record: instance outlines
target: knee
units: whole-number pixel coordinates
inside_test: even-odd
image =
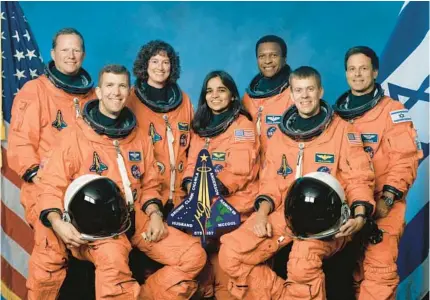
[[[193,243],[189,249],[182,255],[181,259],[180,266],[183,272],[189,274],[193,277],[197,276],[206,264],[207,259],[207,255],[205,251],[201,246],[200,243]]]
[[[233,251],[232,250],[229,246],[225,244],[221,244],[220,249],[218,255],[218,260],[219,266],[228,276],[233,277],[236,272],[237,269],[239,268],[240,262],[237,256],[237,253]]]
[[[318,256],[310,254],[306,257],[290,257],[287,265],[288,273],[288,279],[296,282],[303,283],[309,282],[319,277],[324,277],[322,266],[322,260]]]

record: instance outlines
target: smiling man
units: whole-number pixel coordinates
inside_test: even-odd
[[[376,204],[375,213],[376,222],[383,231],[382,242],[375,244],[370,243],[366,248],[363,264],[364,270],[364,278],[359,278],[360,288],[356,299],[376,299],[381,300],[394,299],[399,281],[396,262],[398,255],[399,241],[404,228],[406,205],[405,196],[416,178],[419,159],[423,154],[413,123],[408,111],[401,102],[392,99],[384,95],[384,91],[376,81],[379,68],[379,60],[376,54],[371,48],[364,46],[357,46],[347,50],[345,57],[345,73],[350,89],[339,98],[335,105],[336,112],[344,119],[352,123],[357,131],[361,133],[364,149],[369,155],[373,162],[376,176],[376,184],[374,195]]]
[[[230,276],[229,291],[239,299],[326,299],[324,274],[322,270],[322,261],[342,250],[353,234],[359,231],[363,226],[367,215],[372,214],[374,203],[373,196],[374,176],[369,158],[364,151],[358,134],[353,131],[352,126],[334,114],[329,105],[322,100],[323,92],[320,74],[313,68],[305,66],[297,69],[290,75],[291,90],[295,105],[291,107],[284,113],[280,123],[279,130],[268,143],[265,163],[261,171],[259,194],[256,198],[255,205],[257,212],[241,225],[237,230],[222,237],[219,258],[221,267]],[[285,198],[292,183],[298,178],[315,171],[329,173],[339,180],[345,192],[353,217],[339,228],[339,233],[330,240],[292,240],[282,209]],[[286,283],[271,270],[265,261],[291,242],[293,243],[288,263],[288,278]]]
[[[260,72],[252,79],[247,89],[243,99],[243,103],[245,107],[250,113],[255,123],[256,129],[261,141],[261,152],[263,156],[267,149],[267,142],[278,128],[281,119],[282,113],[293,104],[290,94],[289,81],[288,81],[291,69],[287,63],[287,45],[283,39],[274,35],[266,35],[259,39],[256,44],[256,52],[257,64]]]

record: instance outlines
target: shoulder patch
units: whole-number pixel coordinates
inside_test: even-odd
[[[362,140],[360,135],[358,133],[354,132],[349,132],[348,134],[347,132],[347,137],[350,144],[354,145],[363,146]]]
[[[250,141],[254,142],[255,140],[255,134],[253,129],[236,129],[234,132],[235,140],[236,142],[243,141]]]
[[[412,121],[412,119],[409,114],[409,111],[406,109],[400,109],[402,110],[397,110],[389,112],[393,123],[397,123],[408,122]]]

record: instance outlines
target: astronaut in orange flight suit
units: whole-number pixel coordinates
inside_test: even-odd
[[[187,94],[181,90],[177,83],[180,73],[180,64],[178,56],[170,45],[164,42],[156,40],[148,43],[141,48],[134,64],[134,73],[137,78],[136,82],[127,104],[136,116],[139,130],[151,138],[154,148],[155,156],[162,179],[161,199],[166,208],[166,213],[174,206],[178,205],[185,194],[181,188],[182,177],[187,161],[187,153],[191,136],[190,126],[193,115],[193,107]]]
[[[345,62],[346,78],[351,89],[340,97],[334,106],[337,113],[344,119],[353,124],[355,130],[361,133],[364,149],[372,159],[376,180],[374,195],[376,206],[375,218],[379,228],[383,230],[382,242],[375,244],[369,243],[366,248],[363,263],[364,273],[357,296],[358,299],[376,299],[380,300],[395,299],[399,278],[397,271],[398,246],[405,224],[405,213],[406,207],[405,196],[416,178],[419,159],[423,157],[423,152],[411,119],[407,110],[402,103],[385,96],[381,86],[375,83],[379,67],[379,60],[375,52],[368,47],[358,46],[348,50],[345,56]]]
[[[100,75],[99,86],[96,90],[99,100],[90,101],[84,106],[83,119],[78,120],[75,127],[67,130],[67,136],[53,153],[48,163],[41,173],[41,184],[43,188],[38,198],[37,210],[40,214],[40,221],[36,226],[36,245],[30,260],[30,270],[41,283],[42,288],[32,291],[28,295],[35,295],[34,299],[55,299],[65,275],[66,245],[75,257],[93,262],[96,268],[96,298],[133,299],[189,299],[198,286],[193,279],[203,267],[206,256],[199,243],[178,230],[169,227],[163,224],[159,189],[161,182],[154,158],[152,142],[136,130],[136,120],[134,114],[124,106],[129,93],[129,73],[123,66],[105,66]],[[94,173],[108,177],[116,182],[125,194],[125,198],[135,202],[135,230],[130,243],[124,234],[114,239],[100,240],[87,244],[73,226],[60,220],[63,208],[62,197],[67,186],[73,179],[82,175]],[[138,284],[132,277],[128,265],[128,256],[132,245],[166,266],[151,276],[140,288]]]
[[[256,180],[259,168],[259,141],[255,134],[254,126],[251,120],[251,116],[242,108],[238,91],[235,82],[229,74],[223,71],[213,71],[208,74],[204,80],[197,110],[192,126],[194,134],[191,141],[188,162],[184,174],[183,185],[188,191],[194,171],[198,155],[201,149],[205,148],[210,152],[220,192],[228,202],[239,212],[242,222],[246,220],[253,211],[254,200],[258,192],[258,184]],[[210,263],[199,276],[203,297],[209,297],[214,296],[218,299],[233,299],[227,289],[228,279],[219,267],[217,251],[219,244],[218,239],[213,239],[207,250]]]
[[[287,46],[284,40],[277,36],[269,35],[261,38],[256,44],[256,50],[257,62],[260,73],[253,78],[249,85],[243,98],[243,104],[250,113],[256,126],[256,130],[260,138],[261,146],[262,158],[264,161],[264,154],[267,150],[267,143],[277,129],[283,112],[293,104],[291,97],[291,93],[288,81],[291,69],[286,63],[287,55]]]
[[[88,100],[95,98],[93,83],[88,73],[81,67],[85,54],[84,40],[80,33],[74,29],[67,28],[61,30],[56,34],[51,52],[52,61],[45,67],[45,74],[26,83],[17,94],[13,102],[11,123],[8,138],[8,151],[7,156],[9,165],[23,180],[20,191],[21,202],[25,211],[25,220],[33,227],[37,217],[34,211],[35,197],[38,180],[37,174],[40,167],[44,164],[63,129],[72,125],[80,115],[80,110]]]
[[[322,270],[322,261],[343,249],[352,234],[360,230],[364,223],[364,218],[373,212],[373,200],[374,176],[369,158],[363,150],[361,141],[358,134],[354,132],[352,126],[334,114],[327,103],[321,99],[323,92],[319,73],[311,67],[301,67],[292,73],[290,81],[295,104],[284,113],[279,129],[270,140],[265,163],[260,174],[260,190],[255,202],[257,211],[238,229],[221,237],[221,246],[219,254],[219,262],[221,267],[230,277],[228,288],[231,294],[240,299],[326,299],[324,274]],[[297,178],[314,171],[327,172],[338,179],[345,191],[346,197],[354,217],[340,228],[340,232],[332,240],[294,240],[288,263],[288,278],[286,282],[277,276],[264,262],[275,254],[280,249],[293,241],[291,231],[287,228],[283,208],[283,202],[290,186]]]

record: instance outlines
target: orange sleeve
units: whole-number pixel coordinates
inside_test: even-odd
[[[257,210],[259,205],[258,206],[259,199],[267,201],[272,204],[272,211],[277,210],[281,205],[283,201],[282,196],[282,189],[286,184],[285,179],[281,176],[277,175],[278,170],[280,165],[279,158],[279,153],[275,153],[276,146],[276,135],[269,140],[267,150],[264,161],[261,166],[259,182],[259,192],[256,200],[255,207]],[[290,174],[289,176],[294,176],[294,174]]]
[[[389,117],[387,118],[388,128],[383,137],[381,146],[385,149],[384,153],[388,153],[388,168],[387,166],[388,174],[385,184],[395,189],[401,193],[395,193],[401,199],[403,195],[413,183],[417,175],[419,159],[423,157],[423,152],[415,130],[412,121],[402,121],[395,123],[397,117],[392,118],[391,114],[396,111],[403,110],[407,111],[402,103],[395,101],[393,104]]]
[[[340,180],[345,190],[346,197],[349,204],[351,206],[362,204],[370,208],[371,204],[373,212],[375,205],[374,196],[373,196],[375,185],[375,177],[371,160],[364,150],[360,134],[356,132],[351,124],[346,124],[341,143],[341,148],[339,162],[339,170]]]
[[[251,127],[247,126],[242,127],[236,130],[246,130],[254,134],[254,138],[240,141],[235,141],[236,137],[233,135],[231,139],[230,138],[231,146],[226,150],[227,162],[224,168],[217,174],[217,178],[221,181],[228,190],[230,194],[232,194],[239,190],[243,189],[247,183],[254,179],[258,170],[259,159],[258,158],[260,147],[258,136],[256,136],[254,129],[251,123],[249,123]]]
[[[11,120],[8,138],[8,149],[7,154],[8,158],[8,162],[12,169],[13,169],[21,178],[30,167],[40,164],[40,159],[37,150],[39,146],[40,130],[40,100],[41,102],[37,84],[34,80],[26,83],[16,96],[13,103]]]
[[[154,149],[152,143],[148,137],[140,136],[139,138],[141,139],[144,146],[144,157],[145,171],[144,175],[142,179],[142,187],[141,196],[139,200],[138,198],[139,207],[145,208],[152,202],[157,202],[161,206],[161,196],[160,194],[162,179],[158,169],[154,155]]]
[[[54,147],[52,154],[46,164],[40,172],[40,186],[36,210],[38,215],[44,210],[57,209],[63,212],[64,208],[64,195],[67,188],[79,170],[80,161],[77,153],[78,139],[75,132],[67,132],[69,128],[64,129],[65,133],[60,143]]]

